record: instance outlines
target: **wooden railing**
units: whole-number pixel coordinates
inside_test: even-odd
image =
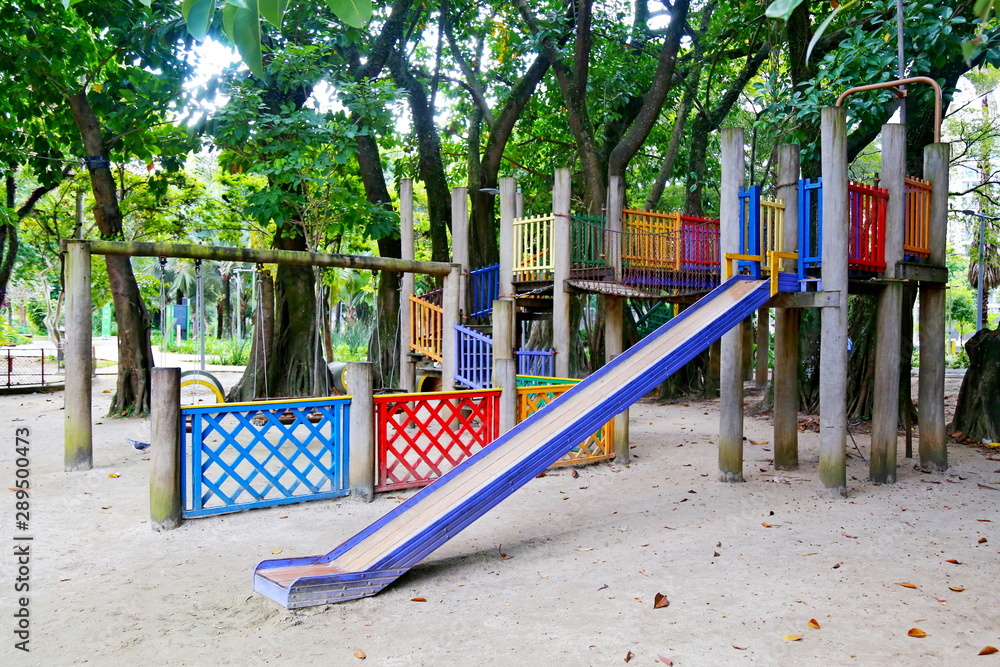
[[[513,271],[515,280],[524,281],[551,280],[553,274],[554,262],[552,249],[553,241],[553,225],[554,217],[551,215],[517,219],[513,220],[514,244],[514,262]]]
[[[865,271],[880,272],[885,271],[885,231],[886,209],[889,196],[887,190],[862,183],[852,181],[848,184],[850,232],[848,265],[852,268]]]
[[[911,258],[924,258],[930,256],[929,233],[932,186],[930,182],[915,177],[905,176],[906,190],[906,208],[904,238],[904,256]]]
[[[410,348],[415,351],[439,362],[443,362],[442,352],[443,308],[418,296],[410,295]]]

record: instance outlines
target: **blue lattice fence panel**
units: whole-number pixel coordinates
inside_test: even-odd
[[[182,438],[182,509],[184,517],[196,517],[289,503],[343,496],[348,494],[349,398],[308,398],[301,399],[181,408]]]
[[[740,230],[740,254],[749,255],[761,255],[761,190],[760,186],[752,186],[740,189],[739,196],[740,204],[739,208],[740,216],[739,220]],[[760,280],[761,272],[760,262],[743,260],[739,261],[740,272]]]

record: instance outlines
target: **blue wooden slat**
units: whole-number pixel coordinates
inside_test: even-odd
[[[489,266],[474,270],[469,273],[472,285],[472,296],[471,317],[483,317],[491,314],[493,301],[499,299],[499,263]]]

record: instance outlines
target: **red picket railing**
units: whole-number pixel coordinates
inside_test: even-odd
[[[500,389],[374,396],[378,478],[375,490],[383,491],[424,485],[438,478],[493,441],[499,434],[499,411]]]
[[[848,266],[853,269],[874,272],[884,272],[886,266],[884,249],[885,243],[885,225],[886,207],[889,195],[887,190],[858,182],[850,181],[848,187],[850,230]]]

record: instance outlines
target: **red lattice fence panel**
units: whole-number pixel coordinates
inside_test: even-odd
[[[487,390],[387,395],[374,397],[378,475],[376,490],[383,491],[424,485],[438,478],[493,441],[499,434],[499,389]]]

